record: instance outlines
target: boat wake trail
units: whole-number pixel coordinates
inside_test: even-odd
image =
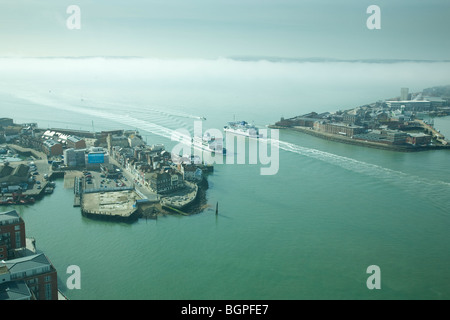
[[[412,194],[416,194],[428,198],[435,199],[433,205],[446,212],[449,203],[450,183],[438,180],[432,180],[408,174],[398,171],[350,158],[315,149],[304,147],[291,143],[283,141],[270,139],[259,139],[266,143],[270,143],[274,146],[282,150],[318,160],[337,166],[356,173],[368,176],[376,180],[393,185]],[[190,141],[191,137],[187,129],[181,130],[174,130],[145,120],[130,116],[129,114],[123,115],[98,110],[79,107],[75,107],[45,99],[37,102],[34,98],[32,102],[68,111],[85,114],[90,116],[109,120],[148,132],[174,141],[183,142]]]
[[[89,99],[84,99],[83,102],[88,104],[97,106],[101,105],[103,107],[110,109],[112,106],[114,110],[118,108],[121,110],[133,111],[142,113],[144,111],[148,113],[155,113],[163,116],[170,117],[176,117],[190,119],[203,119],[203,117],[186,113],[179,111],[175,111],[165,107],[159,106],[147,106],[145,105],[139,106],[122,103],[107,101],[109,102],[101,101],[97,101]]]
[[[398,171],[350,158],[333,154],[315,149],[307,148],[290,143],[278,140],[267,139],[267,143],[271,142],[275,146],[282,150],[294,153],[311,158],[326,162],[356,173],[368,176],[399,188],[408,192],[427,199],[433,199],[433,205],[446,213],[448,210],[449,199],[448,194],[450,194],[450,183],[439,180],[432,180],[408,174]]]

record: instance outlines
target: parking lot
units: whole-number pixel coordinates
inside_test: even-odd
[[[110,179],[106,177],[103,173],[95,171],[83,171],[83,175],[85,179],[85,189],[111,189],[121,187],[127,187],[132,186],[132,182],[129,181],[126,177],[122,177],[117,179]]]

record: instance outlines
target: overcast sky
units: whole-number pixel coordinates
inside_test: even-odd
[[[1,0],[0,11],[0,56],[135,56],[165,58],[209,58],[242,56],[255,57],[279,57],[296,58],[325,57],[339,59],[450,59],[450,1],[443,0],[238,0],[71,0]],[[70,30],[66,27],[67,7],[74,4],[81,8],[81,30]],[[367,9],[373,3],[381,8],[381,30],[370,30],[366,27]]]

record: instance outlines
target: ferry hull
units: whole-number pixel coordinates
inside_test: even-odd
[[[262,136],[261,134],[257,134],[253,135],[248,133],[249,132],[244,132],[236,130],[235,130],[228,128],[224,128],[224,131],[229,133],[232,134],[238,135],[246,137],[258,139],[258,138],[262,138]]]

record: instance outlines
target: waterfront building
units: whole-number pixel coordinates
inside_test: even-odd
[[[87,149],[87,153],[85,153],[85,158],[86,168],[89,170],[100,170],[100,166],[109,163],[109,155],[107,151],[101,147],[93,147],[89,149]]]
[[[85,165],[85,156],[86,150],[84,149],[80,149],[76,150],[76,149],[71,148],[69,149],[64,150],[64,165],[70,168],[75,167],[84,167]]]
[[[21,164],[15,167],[5,164],[0,167],[0,183],[2,188],[10,186],[17,185],[28,182],[29,175],[29,171],[30,167],[24,164]]]
[[[345,113],[344,115],[343,113],[342,119],[343,123],[348,124],[354,124],[359,123],[360,119],[360,118],[357,114],[353,114]]]
[[[62,132],[50,130],[46,130],[42,135],[41,138],[44,142],[49,140],[53,140],[60,144],[64,147],[76,149],[85,149],[86,147],[86,143],[84,139],[77,136]]]
[[[25,227],[25,223],[15,210],[4,212],[0,212],[0,260],[7,260],[11,258],[15,257],[15,251],[25,246],[26,240]]]
[[[44,253],[40,253],[11,260],[2,261],[1,265],[0,278],[4,284],[11,282],[23,281],[37,300],[58,300],[57,271]],[[5,292],[1,293],[0,295],[5,296]],[[10,284],[9,286],[14,286],[14,284]]]
[[[184,185],[183,183],[181,174],[172,170],[163,170],[165,171],[151,173],[148,177],[149,179],[149,185],[152,191],[157,193],[162,194],[178,190]]]
[[[28,246],[25,231],[25,223],[15,210],[0,213],[0,300],[58,300],[57,271],[44,253],[36,254],[34,241],[31,242],[31,247]]]
[[[162,144],[156,144],[151,146],[151,150],[155,152],[160,151],[160,152],[164,150],[165,150],[165,146]]]
[[[16,301],[23,300],[35,300],[34,296],[25,282],[26,281],[10,281],[3,283],[0,282],[0,301],[5,300],[12,300]],[[2,273],[2,266],[0,266],[0,278]],[[6,267],[3,267],[4,271]]]
[[[202,170],[195,165],[191,164],[180,164],[180,170],[183,175],[184,180],[197,182],[202,180],[203,178],[203,174]]]
[[[281,120],[276,123],[276,125],[283,126],[295,126],[308,127],[312,128],[316,122],[321,121],[323,120],[319,118],[313,118],[302,116],[299,117],[291,118],[292,119],[287,119],[281,118]]]
[[[113,146],[114,147],[120,147],[125,148],[129,147],[129,143],[128,139],[129,138],[124,135],[113,135],[109,134],[107,139],[108,149],[109,150],[111,150]]]
[[[139,136],[133,134],[128,137],[129,146],[132,148],[141,146],[145,145],[145,144],[142,139],[138,137]]]
[[[366,133],[357,134],[352,138],[359,140],[367,141],[370,142],[374,142],[392,145],[400,145],[406,143],[408,134],[402,131],[394,130],[382,129],[384,130],[372,130]]]
[[[364,127],[351,124],[339,123],[335,123],[317,122],[314,127],[317,130],[322,132],[341,135],[349,137],[351,137],[357,134],[363,133],[366,129]]]
[[[399,101],[386,101],[387,106],[392,110],[400,109],[400,110],[404,111],[425,112],[430,111],[430,107],[431,105],[430,101],[426,100],[401,100]]]
[[[42,148],[43,146],[43,152],[48,156],[56,156],[63,155],[63,148],[62,144],[52,139],[48,139],[48,140],[43,141]]]
[[[437,97],[425,96],[424,99],[430,101],[431,107],[432,109],[437,108],[441,108],[445,106],[447,102],[446,100],[440,97]]]
[[[6,142],[9,142],[18,138],[19,138],[22,131],[22,127],[20,126],[7,126],[9,127],[4,127],[3,134],[4,138]]]
[[[381,130],[381,134],[383,137],[384,138],[392,144],[397,145],[401,144],[405,144],[408,134],[405,132],[400,131],[396,130]]]
[[[407,143],[418,146],[425,146],[430,144],[432,139],[431,135],[429,135],[422,133],[409,133],[406,140]]]
[[[86,148],[86,144],[85,140],[79,137],[71,135],[72,136],[68,136],[66,141],[66,145],[68,148],[79,149],[84,149]]]

